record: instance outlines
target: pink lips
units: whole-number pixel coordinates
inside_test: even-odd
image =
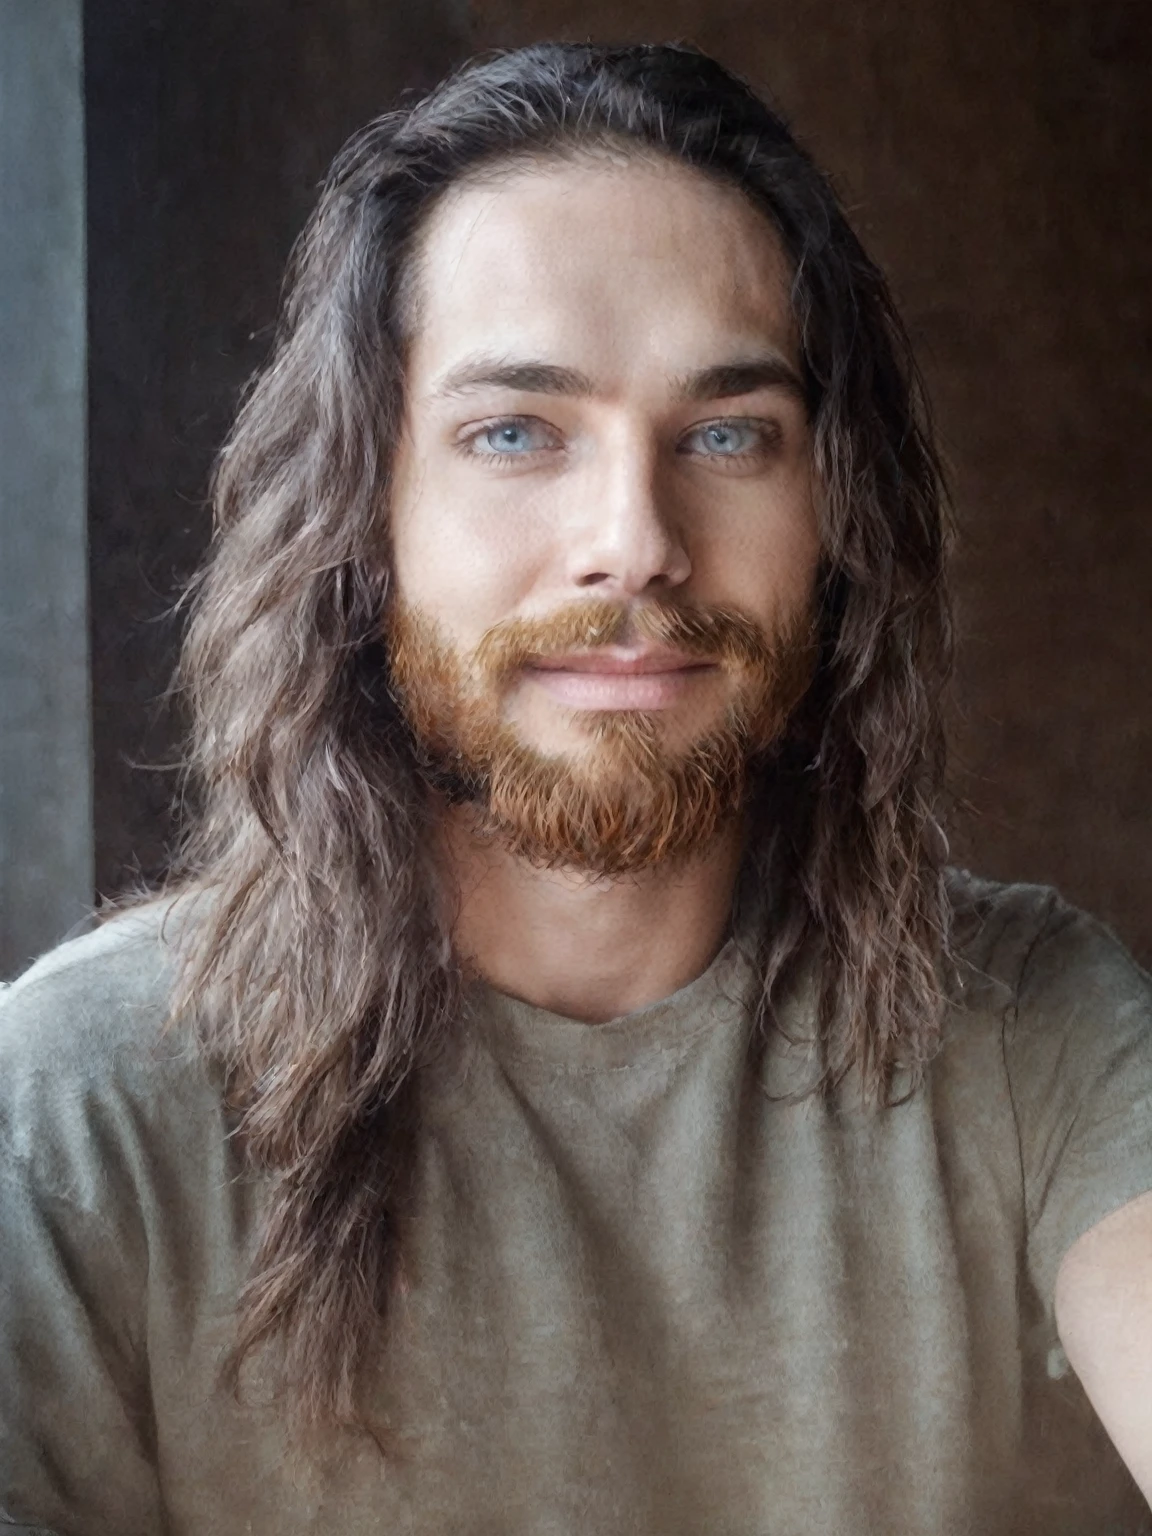
[[[539,658],[525,669],[532,681],[544,689],[558,702],[575,709],[662,709],[675,704],[700,677],[714,670],[716,664],[665,648],[609,647],[562,656]]]

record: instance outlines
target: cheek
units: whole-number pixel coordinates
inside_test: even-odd
[[[814,593],[821,551],[820,531],[809,478],[805,469],[767,495],[753,493],[734,514],[718,522],[716,535],[706,553],[706,584],[710,594],[723,592],[725,600],[768,625],[803,608]]]
[[[397,588],[406,603],[424,610],[457,639],[476,638],[491,624],[507,616],[530,587],[539,558],[539,527],[523,517],[500,487],[453,486],[442,476],[439,485],[426,475],[417,495],[409,495],[394,508],[393,553]]]

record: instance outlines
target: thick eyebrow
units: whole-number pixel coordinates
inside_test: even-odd
[[[499,388],[530,393],[586,397],[596,394],[595,381],[576,369],[532,359],[520,360],[488,356],[468,358],[439,380],[432,391],[438,397],[454,397],[484,388]],[[806,403],[806,391],[797,373],[783,357],[775,354],[718,364],[680,377],[674,381],[674,392],[678,399],[699,402],[735,398],[767,388],[783,389]]]
[[[436,385],[434,393],[439,396],[454,396],[483,388],[500,388],[525,392],[587,397],[595,393],[595,386],[592,380],[577,370],[536,360],[521,360],[481,357],[467,360],[444,376]]]
[[[677,393],[683,399],[700,402],[740,397],[767,388],[783,389],[805,403],[807,398],[803,384],[795,369],[781,356],[768,355],[713,366],[685,376],[677,381]]]

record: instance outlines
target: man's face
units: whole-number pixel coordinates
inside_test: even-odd
[[[418,735],[444,758],[492,790],[496,819],[523,853],[611,872],[701,845],[740,795],[745,760],[778,734],[811,673],[810,617],[819,550],[810,447],[786,264],[772,228],[738,193],[674,162],[586,159],[510,169],[503,177],[455,189],[432,214],[418,258],[403,430],[395,461],[390,510],[397,602],[390,617],[394,679]]]

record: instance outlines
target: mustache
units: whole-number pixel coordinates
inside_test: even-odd
[[[497,683],[531,662],[582,650],[646,640],[737,669],[764,669],[774,664],[780,650],[780,639],[766,635],[759,624],[734,609],[654,599],[637,605],[619,601],[587,600],[570,603],[543,617],[515,617],[494,625],[481,637],[474,654],[474,662],[483,675]]]

